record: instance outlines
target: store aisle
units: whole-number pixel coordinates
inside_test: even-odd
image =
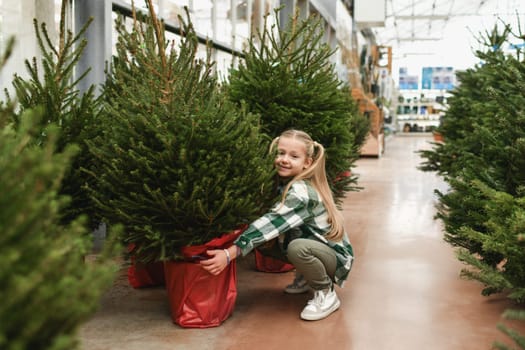
[[[360,176],[363,191],[349,195],[345,204],[347,225],[357,252],[357,260],[344,306],[353,344],[348,348],[361,349],[469,349],[490,349],[494,339],[506,340],[496,328],[501,313],[509,304],[501,295],[489,298],[480,295],[481,285],[476,282],[459,279],[459,273],[463,266],[455,257],[453,247],[443,240],[441,222],[434,220],[436,198],[433,189],[446,190],[446,184],[433,173],[426,173],[416,169],[422,160],[415,151],[431,147],[431,138],[414,136],[392,138],[386,148],[386,152],[381,159],[360,159],[356,171]]]
[[[496,327],[502,311],[510,305],[501,295],[489,298],[480,296],[481,287],[478,283],[459,279],[459,273],[462,266],[455,257],[452,247],[443,241],[440,222],[433,220],[435,200],[433,189],[446,187],[434,174],[421,172],[415,168],[421,160],[415,150],[430,147],[430,138],[419,136],[391,137],[387,142],[385,154],[380,158],[364,158],[359,160],[354,171],[359,174],[362,191],[350,193],[344,204],[346,226],[356,250],[356,262],[345,288],[337,290],[342,303],[340,310],[323,321],[306,322],[299,319],[299,314],[310,295],[286,295],[281,290],[293,277],[293,273],[275,274],[261,273],[254,270],[253,257],[239,259],[238,284],[239,292],[234,315],[219,327],[206,329],[183,329],[171,323],[164,288],[134,290],[128,286],[123,275],[103,300],[100,311],[81,329],[82,349],[243,349],[257,350],[278,349],[411,350],[453,350],[490,349],[493,340],[508,340]]]

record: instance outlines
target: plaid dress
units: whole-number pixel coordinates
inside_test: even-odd
[[[277,238],[284,253],[286,252],[287,243],[296,238],[303,238],[316,240],[324,243],[334,250],[337,258],[337,266],[335,274],[335,283],[342,286],[350,271],[354,257],[352,247],[345,233],[342,240],[338,242],[329,241],[324,237],[330,230],[327,212],[318,193],[308,180],[300,180],[292,184],[283,203],[279,202],[275,204],[269,212],[253,222],[240,236],[234,243],[241,249],[243,257],[255,248]]]

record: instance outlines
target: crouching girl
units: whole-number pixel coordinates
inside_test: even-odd
[[[307,133],[296,130],[287,130],[271,142],[271,151],[277,150],[275,164],[279,177],[283,184],[282,198],[269,212],[253,222],[228,249],[208,251],[209,259],[200,262],[203,268],[215,275],[219,274],[231,261],[241,255],[246,255],[255,248],[276,239],[283,259],[296,267],[296,275],[293,283],[284,288],[286,293],[302,293],[313,289],[314,295],[301,312],[301,318],[305,320],[319,320],[328,316],[340,307],[340,302],[333,285],[342,286],[347,278],[353,262],[353,251],[344,229],[343,218],[336,206],[326,177],[325,164],[325,151],[322,145],[312,140]]]

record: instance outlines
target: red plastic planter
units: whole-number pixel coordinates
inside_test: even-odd
[[[256,249],[255,250],[255,259],[256,269],[261,272],[278,273],[286,272],[294,269],[295,267],[291,264],[285,262],[271,257],[265,256]]]
[[[337,175],[333,182],[335,183],[347,177],[350,177],[351,175],[351,171],[347,170],[341,173],[342,174]]]
[[[165,278],[172,320],[181,327],[190,328],[206,328],[218,326],[232,314],[237,296],[236,275],[236,265],[234,260],[223,272],[216,276],[210,274],[197,263],[185,262],[165,262]]]
[[[235,259],[226,269],[216,276],[212,275],[202,268],[197,262],[179,261],[165,261],[164,266],[165,278],[172,320],[181,327],[190,328],[206,328],[218,326],[232,314],[237,296],[236,273]],[[228,248],[232,243],[242,232],[243,228],[199,246],[183,247],[182,252],[186,260],[196,260],[206,255],[207,250]]]
[[[164,271],[164,266],[163,262],[156,262],[145,264],[137,263],[136,258],[133,254],[133,251],[136,245],[132,243],[128,245],[128,252],[131,253],[131,265],[127,271],[127,275],[129,284],[134,288],[140,288],[157,286],[161,286],[165,284]]]
[[[128,269],[127,273],[129,284],[134,288],[142,288],[147,287],[160,286],[165,284],[164,267],[163,262],[156,262],[149,264],[139,264],[133,263]]]

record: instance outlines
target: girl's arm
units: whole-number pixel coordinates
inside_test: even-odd
[[[308,209],[308,205],[313,196],[309,196],[305,186],[292,186],[288,193],[283,205],[279,204],[272,210],[250,224],[247,230],[245,230],[232,246],[226,250],[211,250],[206,253],[211,257],[209,259],[200,261],[201,266],[213,275],[219,274],[227,265],[241,254],[245,255],[258,246],[275,238],[281,233],[287,231],[292,228],[301,226],[304,223],[305,219],[310,217],[313,213]]]

